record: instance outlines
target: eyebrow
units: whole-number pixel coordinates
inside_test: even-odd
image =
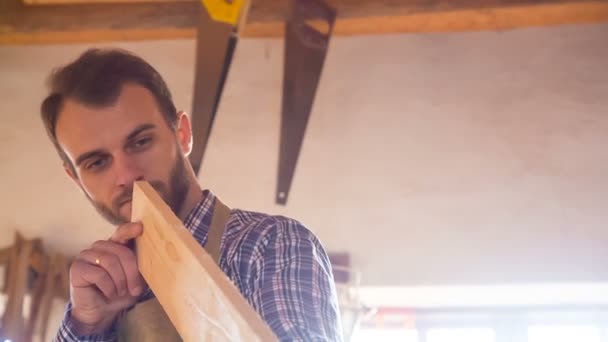
[[[89,151],[82,154],[77,158],[75,162],[76,166],[81,165],[86,160],[96,156],[102,155],[107,152],[101,149],[96,149],[98,150]],[[156,125],[152,124],[142,124],[136,128],[126,137],[125,141],[129,141],[132,140],[144,131],[156,128]]]
[[[126,137],[125,141],[129,141],[133,139],[143,132],[157,127],[153,124],[142,124],[136,128]]]
[[[87,152],[82,154],[77,158],[75,162],[76,166],[79,166],[85,161],[96,156],[99,156],[104,154],[105,153],[103,150],[99,149],[97,150],[95,150]]]

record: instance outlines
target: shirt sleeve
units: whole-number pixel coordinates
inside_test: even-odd
[[[328,256],[317,238],[306,228],[296,221],[279,216],[274,223],[263,232],[261,242],[257,244],[252,256],[251,271],[249,279],[251,292],[249,300],[281,341],[342,341],[342,331],[335,285]]]
[[[53,340],[53,342],[115,342],[117,339],[114,325],[108,332],[101,334],[82,336],[78,336],[75,334],[71,317],[71,309],[72,307],[71,302],[68,302],[65,315],[63,320],[60,325],[59,329],[56,335]]]

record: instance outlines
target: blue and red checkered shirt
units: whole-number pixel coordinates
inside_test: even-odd
[[[223,235],[220,250],[220,268],[236,285],[242,294],[267,323],[281,341],[342,341],[342,335],[337,297],[330,262],[327,254],[314,234],[297,221],[284,217],[233,209]],[[203,198],[185,219],[184,225],[201,245],[205,245],[215,203],[215,196],[209,191],[205,191]],[[117,335],[114,328],[104,334],[87,336],[76,336],[73,332],[70,316],[71,304],[68,304],[65,316],[54,341],[84,341],[97,342],[116,341]],[[149,291],[140,298],[141,302],[152,297],[153,293]]]

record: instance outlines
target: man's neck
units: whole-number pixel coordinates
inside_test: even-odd
[[[198,183],[195,178],[191,177],[190,181],[190,185],[188,189],[188,192],[179,213],[177,214],[179,219],[183,222],[195,206],[203,199],[202,188]]]

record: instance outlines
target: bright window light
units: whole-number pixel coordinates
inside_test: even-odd
[[[598,328],[592,326],[576,325],[561,326],[557,325],[552,326],[548,325],[537,325],[528,327],[528,342],[544,342],[548,341],[555,342],[600,342],[600,332]]]
[[[356,331],[353,337],[352,342],[418,342],[418,334],[416,330],[412,329],[361,329]]]
[[[427,342],[496,342],[495,334],[493,330],[489,328],[437,328],[431,329],[427,332]]]

